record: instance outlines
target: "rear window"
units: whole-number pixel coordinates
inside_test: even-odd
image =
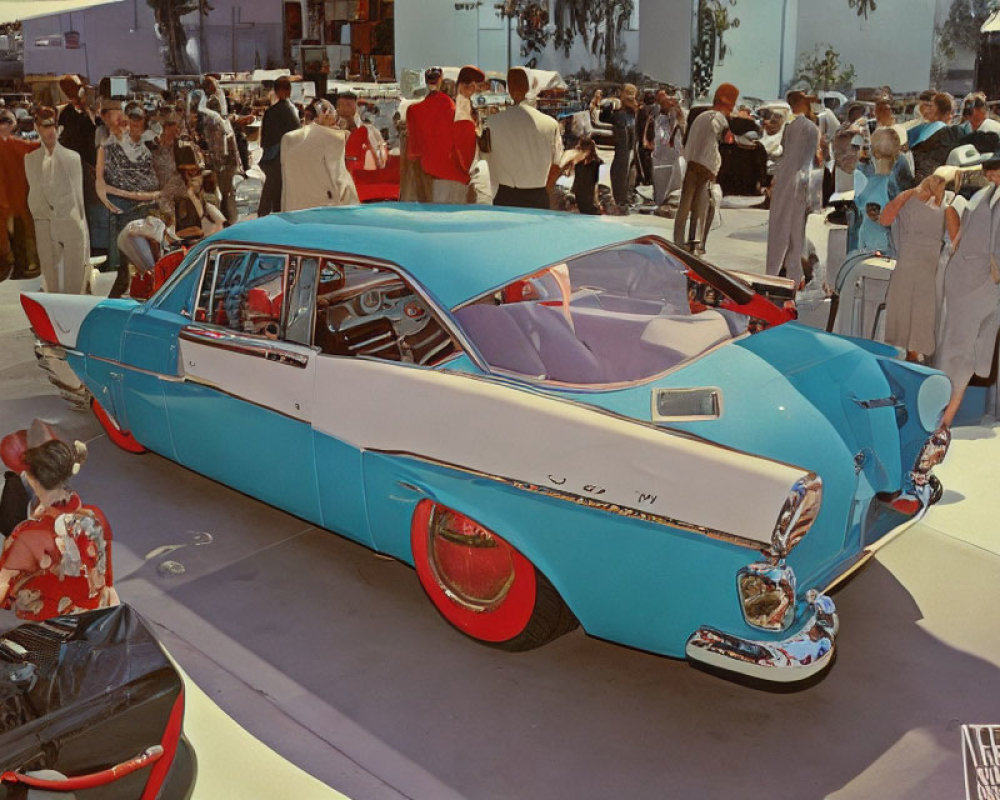
[[[455,317],[476,349],[491,369],[520,374],[534,379],[584,385],[605,385],[649,379],[701,354],[745,330],[746,317],[699,305],[699,313],[693,313],[686,265],[670,251],[652,242],[635,242],[583,255],[524,278],[455,311]]]

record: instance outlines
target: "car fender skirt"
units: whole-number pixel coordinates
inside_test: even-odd
[[[828,596],[816,594],[810,605],[805,624],[793,636],[780,640],[752,640],[707,627],[700,628],[688,639],[685,650],[687,657],[691,660],[715,669],[736,673],[770,683],[791,683],[807,679],[823,671],[831,662],[835,649],[835,639],[839,624],[833,602]]]

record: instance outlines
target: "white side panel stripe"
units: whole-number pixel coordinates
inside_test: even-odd
[[[739,453],[610,415],[580,405],[461,375],[363,360],[320,356],[317,362],[314,428],[363,449],[402,451],[482,472],[690,523],[766,544],[790,487],[806,470]]]

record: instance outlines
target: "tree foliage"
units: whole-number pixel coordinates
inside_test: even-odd
[[[809,92],[850,89],[853,85],[856,75],[854,66],[841,64],[840,55],[831,44],[816,44],[811,52],[803,52],[799,54],[796,66],[796,83],[807,85]]]
[[[568,56],[574,42],[579,38],[593,55],[603,60],[605,77],[611,79],[618,77],[623,54],[622,34],[634,9],[634,0],[555,0],[550,21],[547,4],[531,0],[506,0],[496,5],[499,16],[516,20],[517,32],[522,42],[521,54],[525,56],[533,52],[540,52],[550,41]]]
[[[555,46],[568,54],[575,39],[580,38],[593,55],[603,59],[605,78],[613,78],[619,70],[616,65],[623,60],[624,50],[622,35],[634,10],[633,0],[556,0],[553,8],[554,38]]]
[[[848,0],[849,7],[855,9],[858,16],[863,16],[866,20],[870,13],[875,11],[877,7],[875,0]]]
[[[938,31],[938,46],[946,59],[953,59],[957,48],[963,48],[975,52],[979,45],[980,29],[992,13],[1000,7],[1000,0],[953,0],[948,16]]]
[[[717,62],[722,61],[729,49],[724,40],[724,35],[728,30],[738,28],[741,20],[730,15],[730,9],[736,5],[737,0],[699,0],[697,15],[696,33],[692,42],[692,92],[695,97],[705,96],[711,87]]]

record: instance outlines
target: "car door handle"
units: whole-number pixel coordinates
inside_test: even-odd
[[[298,368],[307,368],[309,361],[309,355],[289,348],[282,342],[269,340],[254,336],[240,334],[236,332],[193,325],[188,325],[180,330],[179,337],[183,340],[265,360]]]

